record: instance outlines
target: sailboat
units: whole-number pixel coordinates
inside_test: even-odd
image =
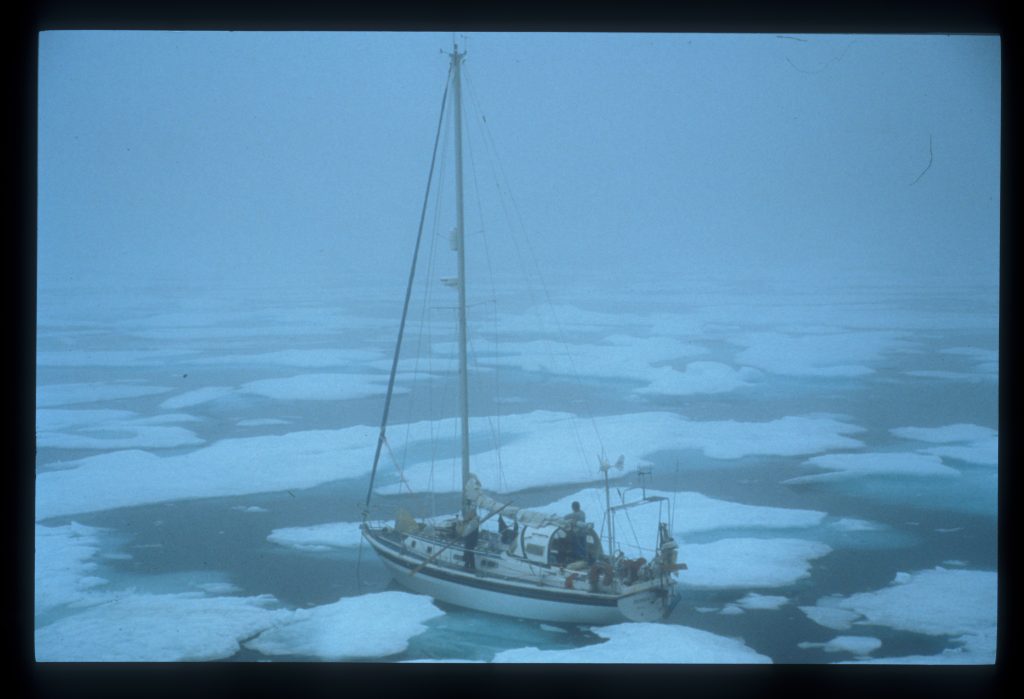
[[[400,586],[452,605],[490,613],[552,623],[599,625],[633,621],[655,621],[666,618],[678,600],[676,575],[687,566],[678,561],[678,545],[670,533],[671,503],[665,498],[644,493],[641,498],[612,505],[609,470],[623,467],[622,457],[614,464],[600,456],[599,467],[604,476],[606,512],[599,532],[575,513],[564,515],[541,512],[515,506],[487,494],[478,478],[471,472],[468,391],[462,142],[462,65],[466,54],[454,44],[450,57],[449,80],[446,85],[427,187],[429,192],[450,87],[454,121],[456,224],[451,246],[457,251],[457,278],[442,280],[458,292],[459,427],[462,487],[460,511],[448,517],[419,520],[400,510],[392,521],[372,521],[368,515],[382,449],[386,442],[386,430],[427,205],[425,201],[412,262],[360,532]],[[656,539],[647,557],[628,557],[617,545],[613,526],[617,512],[644,506],[658,508]]]

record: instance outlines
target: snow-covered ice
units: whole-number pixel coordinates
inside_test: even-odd
[[[679,574],[679,584],[683,586],[715,588],[751,588],[784,587],[810,575],[811,561],[826,555],[833,550],[827,545],[816,541],[787,538],[728,538],[704,544],[686,544],[681,548],[680,559],[688,564],[688,569]]]
[[[37,629],[35,633],[36,660],[72,662],[162,662],[217,659],[229,657],[239,650],[241,641],[285,618],[290,612],[274,608],[276,601],[269,594],[250,597],[228,596],[209,597],[200,592],[161,594],[122,591],[111,594],[100,604]]]
[[[972,424],[960,423],[937,427],[908,427],[894,428],[890,430],[894,435],[910,440],[939,444],[942,446],[919,449],[921,453],[947,457],[977,464],[995,466],[998,462],[998,432],[994,429]]]
[[[594,632],[606,641],[574,649],[554,650],[542,650],[532,647],[503,651],[496,654],[492,662],[505,663],[702,663],[710,664],[729,663],[755,664],[772,662],[770,658],[758,653],[739,640],[684,626],[648,623],[627,623],[612,626],[595,628]]]
[[[176,413],[162,414],[145,417],[131,411],[102,409],[63,409],[41,408],[36,411],[36,447],[109,450],[113,449],[146,448],[156,449],[198,445],[204,442],[191,431],[174,423],[197,423],[200,419],[191,415]]]
[[[38,408],[36,412],[36,432],[57,432],[82,427],[91,427],[125,421],[137,417],[138,413],[132,411],[108,409],[72,409]]]
[[[671,338],[656,336],[639,337],[620,334],[606,337],[600,344],[578,344],[565,345],[549,340],[538,340],[526,342],[499,343],[494,346],[500,354],[479,359],[480,364],[487,366],[512,366],[522,370],[550,375],[636,381],[645,384],[634,391],[639,394],[684,395],[723,393],[748,385],[750,379],[756,379],[761,373],[749,368],[736,369],[720,362],[706,361],[689,362],[683,371],[659,364],[707,353],[705,348]]]
[[[36,366],[41,367],[162,367],[169,363],[191,357],[195,355],[193,351],[170,350],[85,350],[68,348],[59,351],[53,350],[39,350],[36,355]],[[106,329],[105,325],[100,327]]]
[[[819,600],[818,606],[802,606],[798,607],[809,619],[822,626],[835,630],[846,630],[851,628],[852,623],[860,617],[859,613],[838,607],[828,606],[822,606],[823,602]]]
[[[143,450],[114,451],[59,464],[60,470],[39,474],[37,481],[37,518],[187,498],[228,496],[310,487],[335,480],[364,476],[371,466],[377,427],[355,426],[336,430],[317,430],[226,439],[187,453],[159,457]],[[766,422],[692,421],[674,414],[655,412],[595,418],[604,443],[613,444],[626,455],[627,464],[640,463],[646,454],[663,449],[701,449],[709,457],[726,460],[750,454],[800,455],[829,449],[861,446],[847,435],[862,428],[827,417],[788,417]],[[505,482],[507,492],[546,485],[597,480],[598,472],[590,462],[601,449],[587,422],[568,413],[535,412],[501,417],[503,439],[501,475],[495,450],[474,455],[474,471],[486,486]],[[408,434],[411,442],[427,443],[436,434],[455,433],[455,419],[392,426],[391,434]],[[426,492],[431,481],[437,486],[456,487],[444,479],[432,479],[431,464],[425,461],[406,465],[404,476],[415,491]],[[473,418],[470,429],[479,435],[491,435],[489,418]],[[568,454],[575,467],[552,468],[550,454]],[[398,492],[399,484],[378,488],[379,492]]]
[[[36,407],[55,407],[67,405],[132,398],[169,392],[171,387],[143,384],[94,382],[88,383],[54,384],[36,386]]]
[[[80,602],[87,592],[105,584],[107,580],[94,574],[97,567],[94,557],[100,549],[100,529],[73,522],[59,527],[35,526],[35,611],[37,615],[59,606]]]
[[[312,656],[327,660],[350,660],[382,658],[405,651],[410,639],[426,630],[425,622],[444,613],[434,605],[430,597],[395,591],[387,591],[343,599],[331,604],[289,612],[287,616],[279,619],[275,625],[246,642],[246,646],[267,655],[289,655]]]
[[[961,372],[941,370],[912,370],[905,373],[908,375],[920,378],[937,379],[943,379],[979,383],[998,381],[998,374],[996,371],[988,370],[973,372]]]
[[[277,400],[321,400],[330,401],[382,396],[387,386],[388,378],[387,374],[364,374],[319,373],[315,374],[305,374],[289,377],[261,379],[249,382],[240,387],[240,392],[258,395]],[[407,388],[395,385],[395,393],[408,392]]]
[[[221,386],[207,386],[201,388],[188,391],[174,396],[163,401],[159,406],[164,409],[175,410],[198,405],[209,402],[230,394],[234,392],[233,387]]]
[[[341,478],[361,475],[368,471],[372,454],[374,434],[372,428],[354,427],[332,431],[311,431],[223,440],[191,452],[161,457],[142,450],[128,450],[105,453],[62,464],[63,470],[41,473],[37,477],[36,519],[61,515],[188,498],[236,495],[309,487]]]
[[[793,456],[863,446],[861,442],[846,435],[862,432],[862,428],[830,417],[818,416],[791,416],[763,422],[715,421],[694,421],[673,413],[655,412],[595,417],[593,422],[601,438],[599,443],[590,422],[569,414],[538,411],[530,414],[503,416],[500,421],[504,441],[499,462],[496,451],[490,450],[475,454],[473,470],[485,485],[506,482],[506,492],[562,483],[596,480],[599,474],[591,464],[602,450],[601,444],[614,445],[614,451],[625,456],[627,467],[643,461],[646,455],[662,450],[696,449],[711,458],[729,460],[751,455],[772,455]],[[405,467],[403,476],[414,491],[426,491],[433,478],[431,463],[421,463]],[[471,421],[471,430],[489,435],[489,423],[481,419]],[[551,454],[568,454],[567,467],[552,468]],[[395,484],[378,487],[380,493],[398,493],[403,486]],[[447,429],[438,424],[435,431],[445,434]],[[435,489],[448,484],[434,482]],[[447,432],[454,434],[454,423]]]
[[[914,453],[875,452],[870,453],[825,454],[808,459],[804,464],[828,470],[827,472],[795,477],[783,482],[791,484],[831,481],[862,476],[887,475],[909,476],[926,478],[937,477],[955,477],[960,475],[959,471],[943,464],[941,459],[934,455]]]
[[[778,609],[789,601],[787,597],[778,595],[764,595],[756,593],[749,593],[734,603],[745,609],[752,610],[774,610]]]
[[[950,425],[935,427],[902,427],[889,429],[892,434],[907,439],[935,443],[947,443],[979,441],[995,436],[997,430],[973,424],[958,423]]]
[[[946,445],[923,449],[922,453],[964,461],[970,463],[988,466],[998,466],[998,437],[991,437],[964,445]]]
[[[779,530],[812,528],[821,525],[827,516],[824,512],[801,509],[750,505],[714,498],[695,492],[672,492],[649,489],[645,493],[651,497],[663,497],[672,503],[674,510],[673,535],[680,537],[699,532],[709,532],[721,529]],[[551,503],[535,508],[541,511],[569,513],[572,501],[579,501],[585,511],[600,512],[604,510],[605,496],[604,489],[595,487],[583,489]],[[630,521],[632,528],[638,531],[654,531],[657,525],[658,507],[645,506],[630,510]],[[628,502],[641,497],[640,489],[623,492],[623,499]],[[613,505],[620,503],[617,490],[613,490]]]
[[[380,358],[381,354],[375,351],[346,348],[318,348],[316,349],[291,349],[257,353],[223,355],[194,358],[194,362],[213,365],[221,364],[234,366],[257,365],[282,366],[306,368],[326,368],[330,367],[361,366]]]
[[[205,442],[193,432],[180,426],[147,425],[137,421],[108,422],[101,426],[81,428],[74,432],[36,432],[36,447],[100,450],[117,449],[159,449],[201,445]]]
[[[880,590],[856,593],[848,597],[827,597],[820,599],[815,607],[800,607],[813,621],[834,628],[849,628],[849,624],[866,624],[886,626],[896,629],[931,635],[953,636],[960,649],[956,654],[971,658],[967,662],[991,663],[995,659],[995,648],[997,573],[989,571],[937,568],[897,575],[892,584]],[[846,619],[847,627],[824,623],[838,618]],[[940,662],[946,662],[953,648],[944,653]]]
[[[821,648],[828,653],[844,652],[859,656],[866,656],[881,647],[882,643],[879,639],[873,637],[859,636],[844,636],[836,637],[825,643],[809,642],[802,642],[797,645],[802,648]]]
[[[310,526],[282,528],[273,530],[267,538],[270,542],[284,546],[307,551],[320,551],[332,549],[357,546],[361,539],[360,522],[336,522]]]
[[[720,362],[704,361],[689,362],[683,371],[664,366],[652,367],[647,377],[648,385],[633,391],[638,394],[673,395],[713,394],[729,392],[748,385],[758,380],[761,375],[759,371],[746,367],[736,369]]]
[[[837,377],[856,377],[875,372],[870,364],[890,352],[905,349],[907,345],[901,338],[903,334],[892,331],[847,331],[838,333],[794,335],[776,332],[759,332],[747,334],[734,339],[747,347],[736,355],[736,361],[775,374],[795,376]]]

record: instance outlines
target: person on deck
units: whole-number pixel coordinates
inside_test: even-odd
[[[473,551],[478,543],[479,537],[479,520],[474,512],[470,519],[465,522],[462,529],[465,548],[463,557],[465,568],[469,570],[475,570],[475,555]]]
[[[585,526],[586,520],[586,516],[577,500],[571,503],[572,511],[566,518],[570,524],[570,536],[572,548],[572,555],[574,559],[580,559],[585,557],[586,551],[586,530]]]

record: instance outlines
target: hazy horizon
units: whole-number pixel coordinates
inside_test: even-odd
[[[466,64],[467,232],[485,230],[492,246],[503,243],[505,220],[526,230],[539,266],[550,280],[569,270],[614,280],[709,274],[760,279],[865,275],[886,279],[953,277],[998,283],[999,225],[1000,45],[998,36],[587,34],[477,33],[456,37],[469,51]],[[331,285],[352,275],[403,279],[412,249],[453,35],[445,33],[50,31],[40,34],[38,285]],[[503,202],[486,193],[499,176],[512,195]],[[435,223],[442,235],[451,225],[450,203]],[[469,240],[471,263],[481,246]]]

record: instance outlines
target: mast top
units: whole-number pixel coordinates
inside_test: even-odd
[[[453,41],[453,51],[448,54],[452,59],[453,62],[457,62],[461,60],[466,55],[467,51],[465,50],[459,52],[457,43]]]

